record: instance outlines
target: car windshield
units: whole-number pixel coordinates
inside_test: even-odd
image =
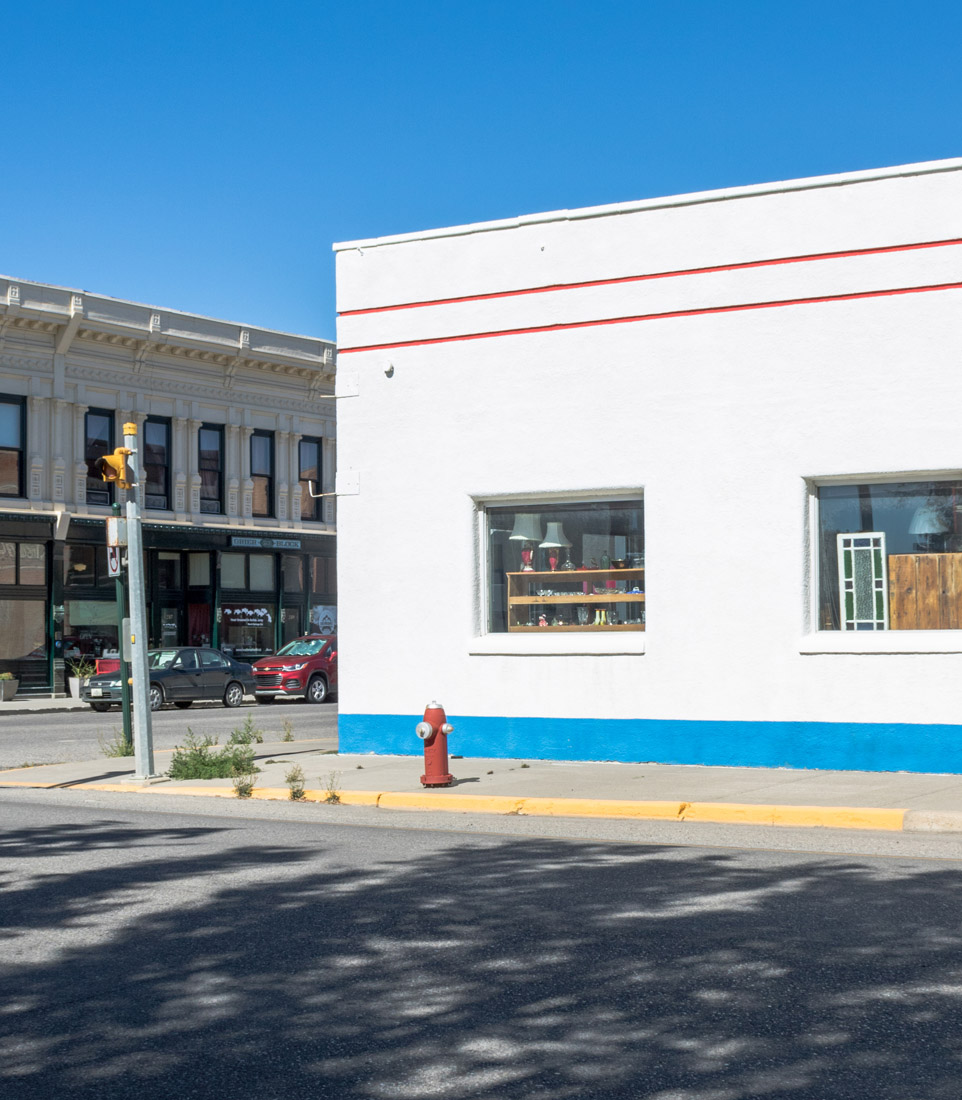
[[[318,654],[324,647],[327,643],[327,639],[298,639],[279,649],[277,656],[310,656]]]
[[[152,669],[166,669],[170,667],[178,655],[179,651],[175,649],[154,651],[148,653],[148,667]]]

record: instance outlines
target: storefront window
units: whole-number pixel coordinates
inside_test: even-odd
[[[0,585],[17,585],[17,544],[13,542],[0,542]]]
[[[101,656],[106,652],[117,652],[119,635],[116,604],[113,600],[67,599],[64,605],[64,656],[69,659],[82,656],[91,658]]]
[[[221,558],[221,586],[226,589],[243,589],[247,588],[246,577],[246,555],[241,553],[222,553]]]
[[[249,587],[251,591],[274,591],[274,557],[270,554],[249,554]]]
[[[921,630],[962,629],[962,480],[822,485],[817,490],[819,510],[819,582],[818,625],[821,630]]]
[[[283,586],[285,593],[299,593],[303,591],[303,561],[300,556],[292,555],[283,555],[282,560]]]
[[[191,552],[189,556],[189,585],[193,587],[209,586],[211,577],[210,570],[210,555],[206,552]]]
[[[275,606],[273,602],[263,602],[256,600],[248,600],[241,602],[227,602],[222,605],[221,612],[220,647],[223,651],[242,659],[272,652],[274,648],[274,638]]]
[[[157,552],[157,570],[158,588],[163,591],[180,591],[182,587],[181,574],[181,556],[179,552]]]
[[[19,543],[19,584],[41,586],[46,584],[46,546],[42,543]]]
[[[488,626],[489,633],[555,631],[640,631],[645,629],[645,575],[643,501],[635,500],[568,503],[536,501],[486,509],[487,531]]]
[[[65,569],[65,583],[72,586],[92,587],[96,585],[96,566],[95,547],[91,545],[68,545],[65,549],[64,561]]]
[[[311,556],[311,592],[317,594],[328,594],[332,596],[336,595],[336,559],[332,557]]]
[[[17,662],[26,659],[42,659],[46,657],[46,601],[42,599],[36,600],[0,599],[0,662]],[[4,665],[2,671],[17,671]]]

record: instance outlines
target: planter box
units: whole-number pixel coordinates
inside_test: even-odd
[[[16,695],[19,685],[19,680],[2,680],[0,683],[0,702],[12,700]]]

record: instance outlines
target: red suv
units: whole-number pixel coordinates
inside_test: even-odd
[[[310,703],[323,703],[337,690],[337,665],[336,636],[312,634],[298,638],[281,648],[275,655],[259,659],[252,665],[257,703],[271,703],[276,695],[302,696]]]

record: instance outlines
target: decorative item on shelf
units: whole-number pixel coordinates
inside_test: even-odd
[[[609,569],[611,566],[611,560],[607,552],[602,555],[601,562],[601,569]]]
[[[629,554],[628,563],[630,568],[643,568],[645,563],[644,552],[634,552]]]
[[[607,625],[607,614],[605,609],[595,609],[595,616],[593,624],[597,626],[602,625]]]
[[[626,567],[626,563],[625,559],[617,558],[613,558],[610,563],[612,568],[617,569],[623,569]]]
[[[931,552],[941,548],[942,539],[938,536],[943,536],[951,530],[951,523],[948,504],[931,497],[916,509],[908,527],[909,534],[923,536],[915,541],[915,549],[919,552]]]
[[[534,571],[532,562],[535,546],[541,543],[543,537],[540,518],[540,514],[518,513],[515,517],[515,523],[512,532],[509,536],[509,541],[522,541],[521,554],[521,571]]]
[[[583,626],[588,624],[588,618],[589,612],[587,607],[583,605],[577,606],[577,614],[578,624]]]
[[[570,560],[567,551],[571,544],[564,535],[562,522],[548,521],[544,540],[539,544],[540,548],[548,550],[548,559],[550,570],[555,571],[558,566],[560,558],[559,551],[564,550],[567,561],[561,565],[562,569],[573,568],[566,563]]]
[[[543,612],[539,617],[538,622],[538,627],[544,627],[548,626],[548,621],[546,616]]]

